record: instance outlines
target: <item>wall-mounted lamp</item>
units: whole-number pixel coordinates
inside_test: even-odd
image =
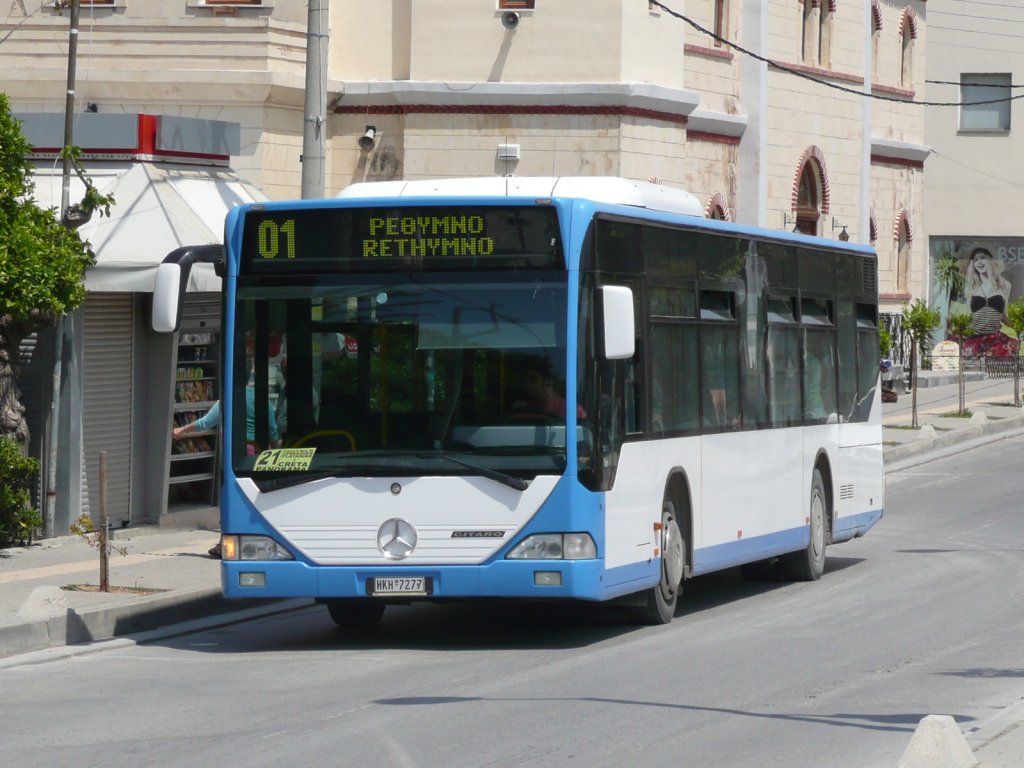
[[[784,229],[792,229],[793,232],[797,231],[797,226],[798,220],[795,214],[792,215],[788,212],[784,211]]]
[[[370,125],[365,127],[364,133],[359,137],[358,142],[359,148],[363,150],[369,150],[373,148],[375,142],[376,130],[375,126]]]
[[[832,230],[834,234],[836,229],[841,229],[838,238],[839,240],[845,242],[849,241],[850,237],[847,229],[847,225],[839,223],[834,216],[832,219]]]
[[[519,13],[514,11],[506,11],[501,16],[501,22],[504,27],[509,30],[515,30],[518,26],[521,18]]]

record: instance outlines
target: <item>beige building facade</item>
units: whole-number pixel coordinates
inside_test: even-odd
[[[333,195],[353,182],[454,176],[611,175],[656,182],[696,194],[707,216],[873,245],[879,253],[882,312],[897,314],[906,301],[928,293],[928,248],[923,234],[926,144],[924,106],[926,22],[927,0],[664,0],[322,0],[329,9],[328,35],[313,39],[327,65],[321,120],[326,141],[324,194]],[[82,0],[76,63],[76,111],[116,116],[155,115],[238,127],[238,147],[226,165],[272,200],[301,195],[308,4],[291,0]],[[49,0],[0,0],[0,86],[17,114],[63,113],[68,74],[68,3]],[[86,299],[83,336],[88,349],[90,316],[124,302],[134,338],[143,338],[145,296],[137,293],[92,295]],[[158,492],[140,493],[134,467],[126,476],[133,520],[153,521],[164,514]],[[169,437],[155,423],[131,437],[135,446],[151,441],[165,447]],[[152,368],[146,357],[166,353],[129,351],[123,365]],[[72,462],[61,470],[73,489],[77,468]],[[91,153],[88,166],[103,164],[103,152]]]
[[[908,298],[925,294],[927,249],[920,235],[924,214],[924,108],[913,104],[925,92],[926,0],[679,0],[650,4],[617,0],[330,0],[328,34],[326,195],[356,181],[465,175],[619,175],[688,189],[706,203],[708,214],[773,228],[799,229],[830,238],[845,230],[855,242],[874,243],[881,258],[880,289],[886,310],[898,310]],[[307,4],[272,0],[93,0],[82,5],[77,66],[77,104],[101,112],[147,113],[236,122],[241,126],[241,152],[230,164],[274,200],[300,195]],[[67,13],[49,0],[12,1],[0,31],[8,36],[0,53],[0,82],[16,112],[63,111],[67,69]],[[356,140],[372,125],[375,136],[371,149],[362,149]]]

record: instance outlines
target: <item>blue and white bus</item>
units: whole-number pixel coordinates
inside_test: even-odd
[[[867,247],[705,219],[694,196],[655,185],[603,178],[489,178],[356,184],[334,199],[260,203],[238,206],[226,219],[225,245],[175,251],[160,267],[154,299],[154,327],[173,331],[190,261],[217,259],[224,279],[222,586],[228,598],[313,597],[344,627],[377,623],[388,604],[466,598],[570,599],[624,603],[646,624],[671,621],[685,579],[742,564],[769,560],[795,580],[817,580],[824,570],[826,545],[864,535],[883,514],[876,255]],[[279,369],[286,380],[280,391],[270,384]]]

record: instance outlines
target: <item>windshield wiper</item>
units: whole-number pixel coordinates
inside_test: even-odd
[[[264,479],[256,479],[250,476],[259,491],[265,493],[297,486],[328,478],[347,476],[354,471],[366,471],[369,465],[361,464],[360,465],[340,467],[334,469],[292,474]],[[450,456],[439,454],[417,454],[417,458],[440,458],[468,469],[479,475],[503,484],[520,491],[526,490],[530,485],[527,481],[499,471],[476,465]],[[379,472],[382,468],[374,466],[374,470]]]
[[[443,454],[420,454],[417,458],[439,458],[453,463],[470,470],[482,476],[500,483],[519,491],[524,491],[529,487],[529,483],[525,480],[502,472],[477,465]]]

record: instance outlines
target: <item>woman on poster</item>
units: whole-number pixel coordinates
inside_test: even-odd
[[[987,355],[998,356],[1011,356],[1017,353],[1017,341],[1001,331],[1006,318],[1006,307],[1010,300],[1011,284],[1003,275],[1003,262],[984,247],[977,247],[972,250],[965,266],[964,291],[972,319],[971,324],[973,335],[963,341],[964,355],[971,357]]]

